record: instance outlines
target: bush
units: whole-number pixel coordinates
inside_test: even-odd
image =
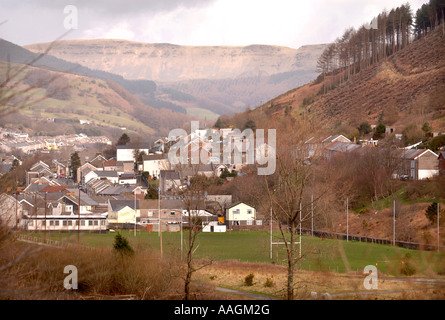
[[[272,287],[276,286],[275,285],[274,281],[270,278],[268,277],[265,282],[264,285],[264,287],[268,288]]]
[[[437,215],[438,203],[436,202],[434,202],[430,205],[429,205],[427,209],[425,214],[428,219],[431,223],[436,223],[437,219]]]
[[[245,277],[244,280],[244,285],[247,286],[253,286],[254,282],[253,283],[254,278],[254,274],[251,273]]]
[[[127,239],[119,233],[117,233],[115,237],[115,241],[113,245],[113,248],[122,255],[132,255],[134,254],[134,250],[133,249],[130,245]]]
[[[414,275],[416,272],[416,270],[414,266],[410,263],[411,256],[408,252],[402,260],[400,272],[401,272],[401,274],[408,276]]]

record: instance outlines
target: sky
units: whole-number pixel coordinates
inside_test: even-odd
[[[226,45],[240,46],[255,44],[277,45],[298,48],[303,45],[328,43],[333,41],[349,27],[359,28],[363,23],[368,23],[384,9],[389,10],[409,1],[414,14],[419,7],[429,0],[267,0],[93,0],[0,0],[0,38],[21,45],[53,41],[57,39],[123,39],[142,42],[205,46]]]

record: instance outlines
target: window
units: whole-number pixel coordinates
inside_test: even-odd
[[[55,226],[59,226],[59,220],[56,220],[55,222]]]
[[[50,226],[54,226],[54,221],[51,220],[50,222]]]
[[[253,210],[251,209],[247,209],[247,214],[253,214]]]
[[[92,226],[93,225],[93,221],[91,220],[89,220],[89,224],[87,225]]]
[[[253,221],[252,220],[248,220],[247,219],[246,224],[250,226],[253,225]]]
[[[33,226],[33,220],[30,220],[28,224],[29,226]]]
[[[85,226],[85,220],[81,220],[81,226]]]
[[[64,220],[63,221],[63,226],[67,226],[68,225],[68,221]]]
[[[72,220],[68,220],[68,226],[72,226]]]
[[[235,209],[234,211],[233,209],[233,214],[240,214],[240,209]]]
[[[170,215],[174,216],[175,215],[175,211],[171,211],[170,214]]]
[[[153,211],[148,211],[148,217],[152,217],[153,215]]]
[[[98,220],[94,220],[94,226],[98,226]]]

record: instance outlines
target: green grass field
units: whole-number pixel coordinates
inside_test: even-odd
[[[302,257],[299,267],[305,270],[319,271],[330,271],[342,273],[349,271],[361,271],[368,265],[378,265],[379,271],[390,274],[398,274],[403,259],[409,256],[408,263],[415,269],[417,274],[443,273],[445,269],[445,253],[412,250],[386,245],[339,240],[302,237]],[[266,231],[232,231],[224,233],[199,233],[195,258],[205,258],[215,260],[237,260],[247,262],[273,263],[286,264],[286,254],[283,245],[274,245],[272,259],[270,257],[270,233]],[[157,232],[138,232],[134,237],[134,231],[125,230],[120,233],[125,236],[136,250],[146,248],[160,250],[160,238]],[[112,247],[116,233],[109,232],[105,234],[80,234],[80,242],[84,245],[96,247]],[[163,232],[162,237],[164,254],[180,256],[181,239],[179,232]],[[47,234],[48,239],[72,242],[77,243],[77,234],[57,233]],[[183,248],[185,253],[188,232],[184,232],[183,236],[184,242]],[[277,237],[273,241],[280,241]],[[277,232],[274,237],[278,236]]]

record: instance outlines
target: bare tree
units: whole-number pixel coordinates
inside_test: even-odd
[[[306,157],[304,142],[308,139],[310,131],[309,126],[300,123],[291,130],[286,130],[282,125],[284,135],[279,135],[278,149],[276,155],[276,170],[275,174],[264,177],[264,188],[266,192],[272,212],[273,219],[277,221],[281,237],[285,247],[287,258],[287,299],[292,300],[295,296],[295,289],[294,276],[297,264],[300,260],[302,256],[298,254],[300,246],[297,243],[299,230],[302,222],[310,218],[310,214],[304,216],[302,212],[308,212],[307,201],[310,185],[313,184],[313,171],[312,166]]]
[[[197,174],[199,165],[189,165],[188,168],[194,172],[191,172],[191,177],[187,183],[185,188],[181,188],[175,191],[182,196],[181,197],[186,211],[186,223],[189,230],[186,242],[186,273],[184,279],[184,300],[191,300],[191,288],[190,288],[193,275],[195,272],[207,266],[213,262],[211,260],[198,265],[195,262],[194,255],[199,246],[197,242],[197,235],[201,232],[203,223],[200,213],[205,207],[207,183],[207,179],[205,176]]]

